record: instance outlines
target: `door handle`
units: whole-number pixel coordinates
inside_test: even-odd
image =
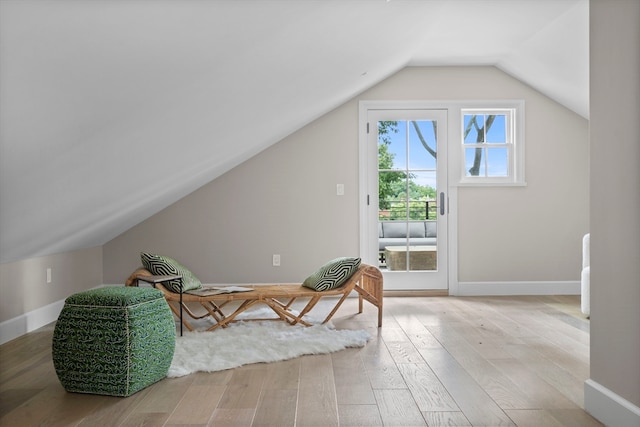
[[[440,194],[440,215],[445,215],[445,194],[446,193],[442,192]]]

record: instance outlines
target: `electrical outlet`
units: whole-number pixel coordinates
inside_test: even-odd
[[[273,266],[280,266],[281,259],[280,258],[280,254],[273,254]]]
[[[46,271],[46,283],[48,284],[52,282],[52,270],[51,268],[47,268]]]

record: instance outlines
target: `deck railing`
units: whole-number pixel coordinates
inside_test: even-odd
[[[407,218],[411,220],[423,220],[436,219],[437,215],[437,202],[434,200],[419,201],[393,200],[385,200],[384,203],[388,208],[379,210],[379,220],[406,220]]]

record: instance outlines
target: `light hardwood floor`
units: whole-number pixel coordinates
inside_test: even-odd
[[[348,299],[333,320],[337,328],[367,329],[374,338],[363,348],[351,349],[327,355],[307,356],[284,362],[252,365],[216,373],[200,373],[174,379],[165,379],[127,398],[67,393],[58,382],[51,359],[52,324],[0,346],[0,425],[5,426],[308,426],[581,426],[601,426],[583,410],[583,383],[589,376],[589,321],[580,314],[578,296],[540,297],[385,297],[383,328],[377,329],[376,310],[367,304],[364,314],[357,315],[357,298]]]

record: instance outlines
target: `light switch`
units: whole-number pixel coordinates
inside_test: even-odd
[[[337,184],[336,189],[336,194],[339,196],[343,196],[344,194],[344,184]]]

